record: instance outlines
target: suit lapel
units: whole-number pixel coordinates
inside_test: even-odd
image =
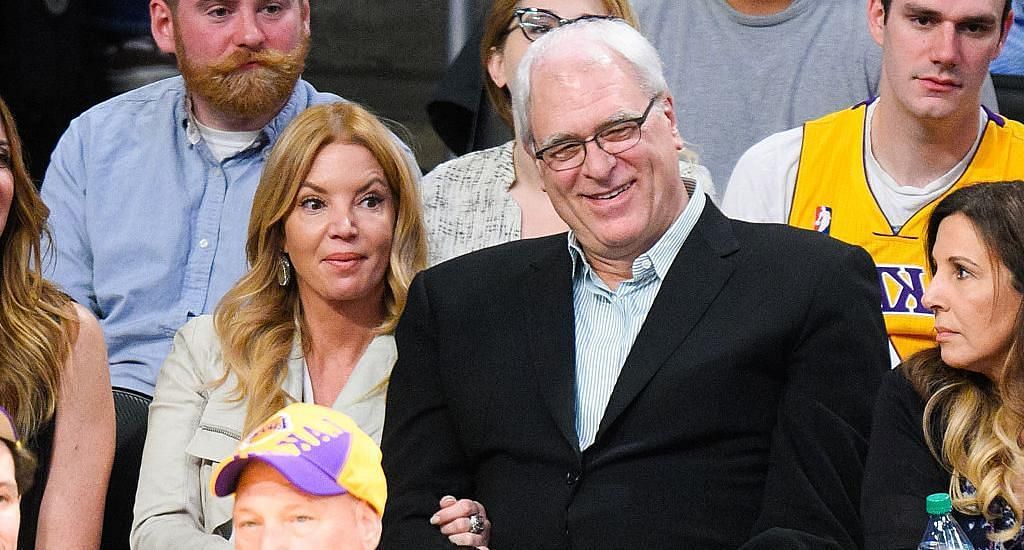
[[[734,270],[734,260],[731,256],[739,247],[728,220],[708,201],[700,218],[678,253],[667,275],[627,358],[611,396],[595,439],[595,444],[643,389],[699,322]]]
[[[538,388],[558,428],[572,448],[579,454],[579,445],[575,427],[575,335],[571,278],[571,265],[564,234],[550,238],[553,246],[531,264],[531,270],[526,277],[521,303],[525,305],[527,342],[530,361]]]

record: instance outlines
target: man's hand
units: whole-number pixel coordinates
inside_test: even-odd
[[[431,524],[439,527],[441,533],[447,535],[451,542],[461,547],[467,547],[479,550],[487,550],[491,526],[491,522],[487,518],[486,510],[483,505],[476,501],[468,499],[457,499],[453,496],[448,495],[441,498],[439,502],[440,509],[430,520]]]

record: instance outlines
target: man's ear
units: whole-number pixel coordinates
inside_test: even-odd
[[[676,150],[681,151],[683,150],[685,145],[678,128],[678,121],[674,109],[674,101],[672,96],[668,93],[663,102],[663,106],[659,107],[664,113],[669,120],[671,125],[673,140]]]
[[[869,30],[874,40],[879,46],[883,46],[884,29],[886,16],[885,9],[880,0],[868,0],[867,9],[868,24]]]
[[[310,22],[310,9],[309,0],[303,0],[303,22],[305,33],[309,37],[311,27]]]
[[[166,0],[151,0],[149,6],[151,22],[151,32],[155,42],[162,52],[173,54],[176,52],[175,43],[174,20],[173,14],[171,8],[167,5]]]
[[[993,62],[997,56],[998,57],[1002,50],[1013,25],[1015,15],[1012,9],[1009,10],[1005,19],[1002,23],[1001,35],[998,48],[992,59]]]
[[[372,507],[364,501],[360,501],[357,510],[357,516],[356,521],[360,532],[364,550],[375,550],[380,542],[382,531],[382,522],[380,517]]]

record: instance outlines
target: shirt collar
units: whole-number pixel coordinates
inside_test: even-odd
[[[182,122],[183,126],[185,129],[187,138],[190,144],[194,146],[201,140],[201,134],[195,117],[193,113],[191,96],[186,92],[184,102],[184,108],[185,116]]]
[[[683,244],[688,237],[703,211],[707,201],[703,186],[700,182],[687,178],[680,178],[689,196],[687,205],[670,227],[649,250],[641,254],[632,263],[632,273],[634,279],[652,267],[659,280],[664,279]],[[574,233],[571,229],[568,234],[568,247],[572,263],[572,277],[589,274],[595,275]]]
[[[285,105],[271,121],[263,128],[251,147],[245,150],[260,149],[274,143],[279,135],[287,125],[298,113],[301,104],[306,104],[309,91],[303,88],[301,78],[296,84],[291,95]],[[186,92],[184,100],[184,115],[181,120],[183,126],[190,145],[195,146],[202,138],[198,125],[198,122],[193,113],[191,95]]]

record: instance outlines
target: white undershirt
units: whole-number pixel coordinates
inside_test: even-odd
[[[734,169],[722,201],[722,210],[730,217],[754,222],[787,223],[791,211],[803,140],[803,126],[772,135],[751,147],[740,159]],[[966,170],[980,143],[988,117],[984,110],[979,108],[978,133],[972,146],[962,159],[946,173],[922,187],[902,186],[880,166],[872,151],[870,131],[865,131],[863,151],[867,152],[863,160],[869,187],[878,205],[895,232],[923,207],[937,198],[959,179]],[[867,105],[866,126],[869,130],[877,102]],[[889,345],[890,357],[893,367],[901,361],[890,340]]]
[[[791,209],[803,140],[803,126],[772,135],[751,147],[739,160],[733,172],[722,200],[722,209],[729,217],[754,222],[787,223]],[[869,151],[864,162],[869,187],[876,198],[880,209],[895,228],[901,227],[917,211],[943,193],[964,174],[980,143],[987,120],[984,110],[979,108],[978,134],[972,147],[958,163],[946,173],[923,187],[901,186],[881,168],[871,150],[870,132],[865,132],[865,151]],[[877,101],[867,107],[868,129]]]
[[[213,128],[204,125],[197,120],[193,120],[200,134],[214,156],[218,161],[222,161],[246,149],[252,145],[260,134],[260,130],[248,131],[226,131]]]
[[[970,149],[963,158],[946,173],[922,187],[908,186],[901,185],[880,166],[873,152],[870,131],[864,133],[864,149],[867,153],[864,163],[869,186],[883,213],[889,221],[895,232],[923,207],[938,197],[952,186],[965,172],[979,145],[987,118],[983,110],[979,110],[979,120],[977,136]],[[870,129],[874,111],[878,103],[877,101],[868,106],[866,115],[867,119],[866,127]]]

